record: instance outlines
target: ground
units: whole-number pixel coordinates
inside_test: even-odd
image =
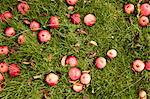
[[[139,90],[144,89],[147,93],[150,98],[150,74],[147,70],[140,73],[134,73],[131,69],[131,63],[134,59],[139,58],[143,60],[150,59],[150,27],[142,28],[138,26],[136,14],[130,15],[125,14],[123,10],[123,6],[126,2],[130,2],[136,5],[138,0],[86,0],[84,1],[92,1],[85,4],[83,0],[79,0],[77,4],[73,13],[78,12],[81,14],[82,21],[85,15],[89,13],[93,13],[97,19],[97,23],[93,27],[89,27],[85,26],[83,22],[79,25],[73,25],[70,21],[66,16],[67,13],[72,13],[67,10],[68,5],[65,2],[65,0],[26,0],[30,6],[30,12],[23,16],[17,10],[17,0],[0,0],[0,11],[1,13],[7,10],[12,11],[14,18],[6,24],[1,22],[0,25],[0,45],[6,45],[15,50],[15,52],[6,56],[4,55],[0,57],[0,61],[5,61],[9,63],[17,63],[21,68],[21,75],[15,78],[10,78],[6,72],[5,77],[5,85],[4,89],[0,94],[0,98],[7,99],[41,99],[43,96],[43,94],[47,94],[48,99],[60,99],[64,98],[71,99],[96,99],[137,99]],[[69,80],[67,73],[70,67],[68,66],[65,67],[60,64],[61,58],[65,55],[75,55],[78,59],[79,63],[77,67],[78,67],[82,70],[90,70],[90,74],[92,78],[90,85],[86,89],[80,93],[74,92],[71,88],[72,84],[68,82]],[[23,19],[26,18],[30,20],[34,19],[41,23],[43,29],[47,29],[51,31],[52,35],[52,39],[47,43],[40,44],[37,40],[36,36],[37,32],[35,32],[33,37],[33,34],[28,27],[29,26],[23,24]],[[95,68],[93,62],[95,58],[100,56],[105,57],[108,50],[113,48],[116,49],[119,55],[114,59],[107,59],[107,65],[104,69],[100,70]],[[57,86],[53,87],[48,86],[44,81],[43,83],[44,75],[51,72],[53,72],[59,75],[60,78]],[[49,27],[46,27],[51,15],[56,15],[60,17],[61,27],[57,30],[50,30]],[[9,38],[4,36],[4,28],[8,26],[13,26],[17,31],[17,36]],[[23,45],[17,45],[17,38],[20,34],[24,34],[26,37],[26,43]],[[84,28],[88,30],[88,34],[78,34],[75,30],[79,28]],[[98,46],[92,46],[87,42],[93,40],[97,42]],[[41,79],[33,80],[32,81],[32,77],[38,75],[42,75]],[[89,57],[89,53],[93,53],[96,52],[96,57]],[[76,43],[80,43],[80,47],[75,47]],[[31,64],[24,64],[24,62],[28,62]]]

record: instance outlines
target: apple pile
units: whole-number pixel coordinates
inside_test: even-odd
[[[75,92],[80,92],[87,86],[85,85],[89,85],[91,80],[91,74],[90,76],[89,71],[85,71],[81,72],[82,71],[78,68],[77,67],[78,63],[78,59],[74,56],[65,56],[63,57],[61,62],[63,66],[69,65],[71,67],[68,72],[68,75],[71,81],[69,81],[73,83],[73,87],[72,87]],[[105,67],[106,65],[106,59],[102,57],[100,57],[95,60],[95,64],[98,69],[101,69]],[[117,55],[117,51],[114,49],[112,49],[107,52],[107,57],[111,59],[116,57]]]
[[[139,1],[137,5],[139,6],[137,6],[138,10],[137,8],[138,12],[138,16],[140,13],[140,16],[138,18],[138,22],[139,26],[144,27],[148,26],[149,24],[149,18],[148,18],[150,14],[150,4],[146,3],[141,4],[141,1]],[[135,12],[135,6],[133,4],[129,3],[124,5],[124,9],[125,13],[130,14],[136,13]]]

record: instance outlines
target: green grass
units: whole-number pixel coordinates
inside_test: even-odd
[[[1,13],[8,10],[13,12],[14,18],[6,24],[7,23],[0,23],[0,45],[6,45],[15,49],[15,53],[0,57],[0,61],[5,61],[9,63],[13,62],[19,64],[21,68],[21,76],[14,78],[10,78],[8,74],[5,74],[5,86],[4,90],[0,94],[0,98],[5,99],[41,99],[43,96],[43,89],[48,92],[48,99],[60,99],[64,98],[69,99],[96,99],[137,99],[139,90],[144,89],[147,93],[150,98],[150,74],[147,70],[140,73],[133,73],[130,67],[130,63],[136,58],[144,60],[150,59],[150,28],[140,28],[137,23],[137,19],[136,15],[125,15],[122,8],[125,2],[130,2],[136,5],[137,0],[89,0],[92,2],[84,4],[84,0],[80,0],[75,7],[76,10],[73,12],[79,12],[82,19],[88,13],[93,13],[97,18],[97,23],[92,27],[88,27],[84,25],[82,21],[81,25],[72,25],[64,14],[72,12],[68,12],[67,7],[65,0],[26,0],[31,8],[28,14],[24,16],[20,14],[17,10],[16,5],[18,4],[17,0],[0,0],[0,11]],[[67,73],[70,67],[63,67],[60,62],[63,55],[75,55],[78,59],[79,63],[77,67],[78,67],[82,70],[91,70],[90,74],[92,78],[90,85],[86,89],[80,93],[74,92],[71,88],[72,84],[68,82],[69,80]],[[47,43],[43,44],[39,44],[36,36],[32,36],[32,33],[27,26],[22,23],[23,19],[27,18],[30,20],[35,19],[40,22],[44,29],[50,29],[46,26],[51,15],[55,15],[60,16],[61,27],[57,30],[50,30],[52,34],[52,39]],[[100,70],[96,69],[93,63],[96,57],[100,56],[105,57],[107,51],[112,48],[116,49],[119,55],[114,59],[110,60],[109,58],[107,61],[107,65],[104,69]],[[43,82],[44,75],[51,72],[59,74],[60,79],[58,85],[55,87],[51,87]],[[17,30],[17,34],[15,37],[9,38],[5,37],[4,32],[4,28],[8,26],[12,26]],[[24,34],[26,37],[26,44],[20,46],[16,43],[19,34]],[[88,30],[88,34],[86,35],[75,32],[76,28],[84,28]],[[92,46],[87,43],[92,40],[97,42],[99,46]],[[42,75],[42,78],[37,80],[31,80],[32,77],[37,75]],[[87,55],[91,52],[95,52],[98,54],[93,58],[91,58]],[[23,61],[32,62],[32,65],[26,65],[21,62],[25,62]],[[81,44],[79,48],[73,46],[77,43]],[[52,55],[51,61],[47,59],[50,54]],[[130,23],[129,18],[133,19],[133,24]],[[47,14],[47,16],[42,16],[43,12]]]

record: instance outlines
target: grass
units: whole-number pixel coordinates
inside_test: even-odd
[[[97,18],[97,23],[92,27],[88,27],[83,24],[83,22],[79,25],[75,25],[71,24],[65,15],[73,12],[68,12],[67,7],[65,0],[26,0],[30,6],[31,9],[27,15],[21,15],[17,10],[16,5],[18,4],[17,0],[0,0],[0,11],[1,13],[7,10],[12,11],[14,18],[6,24],[7,23],[0,23],[0,45],[6,45],[10,48],[15,49],[15,53],[0,57],[0,61],[5,61],[9,63],[16,63],[20,65],[21,69],[21,76],[14,78],[10,78],[8,74],[5,74],[5,88],[0,94],[0,98],[5,99],[41,99],[45,93],[48,95],[48,99],[60,99],[64,98],[69,99],[81,99],[79,98],[88,99],[137,99],[139,90],[144,89],[147,93],[150,98],[150,74],[147,70],[140,73],[133,73],[130,67],[130,63],[137,58],[144,60],[150,59],[150,28],[141,28],[138,26],[136,14],[132,15],[128,15],[124,14],[123,10],[123,6],[126,2],[130,2],[136,5],[137,0],[88,0],[92,3],[84,3],[84,0],[80,0],[75,7],[76,10],[72,13],[79,12],[82,19],[88,13],[93,13]],[[90,75],[92,76],[92,80],[89,86],[85,90],[80,93],[74,92],[71,88],[72,84],[68,82],[69,79],[67,73],[70,67],[63,67],[60,62],[61,58],[65,55],[75,55],[78,59],[79,63],[77,67],[78,67],[82,70],[90,70]],[[56,15],[60,17],[61,25],[60,29],[56,30],[50,30],[52,34],[52,39],[49,43],[39,44],[36,36],[32,36],[32,33],[27,26],[22,23],[23,19],[27,18],[30,20],[35,19],[41,23],[43,29],[48,29],[47,24],[51,15]],[[107,51],[112,48],[116,49],[118,53],[117,58],[110,60],[109,58],[107,61],[107,65],[104,69],[100,70],[96,69],[93,63],[96,57],[100,56],[105,57]],[[60,78],[58,85],[55,87],[50,87],[43,82],[44,75],[51,72],[59,74]],[[8,26],[13,26],[17,31],[17,36],[10,38],[5,37],[4,32],[4,28]],[[17,44],[17,38],[19,34],[24,34],[27,40],[25,44],[21,46]],[[77,28],[84,28],[88,30],[88,34],[86,35],[75,32]],[[99,46],[92,46],[87,43],[92,40],[97,42]],[[42,78],[37,80],[32,80],[31,78],[37,75],[42,75]],[[97,54],[94,58],[90,58],[88,54],[92,52],[96,52]],[[74,46],[77,42],[81,45],[78,48]],[[51,54],[52,58],[50,61],[47,57]],[[32,64],[23,64],[23,62],[29,62]],[[132,25],[129,19],[130,17],[133,21]],[[47,16],[43,16],[43,14],[47,14]],[[37,35],[37,32],[33,33]]]

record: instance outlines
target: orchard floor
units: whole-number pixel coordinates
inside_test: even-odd
[[[21,75],[15,78],[10,78],[6,72],[5,77],[5,85],[4,89],[0,94],[0,98],[5,99],[41,99],[45,93],[49,99],[93,99],[137,99],[139,90],[145,90],[150,98],[150,72],[146,71],[139,73],[135,73],[132,71],[130,66],[132,61],[137,58],[144,60],[150,59],[150,27],[145,28],[141,28],[138,26],[136,14],[132,15],[126,15],[123,11],[123,5],[128,1],[136,5],[137,4],[137,0],[86,0],[91,2],[84,3],[84,0],[79,0],[73,12],[68,12],[67,7],[65,0],[26,0],[30,6],[30,12],[23,16],[17,10],[17,0],[0,0],[0,11],[1,13],[7,10],[12,11],[13,15],[14,15],[13,19],[8,22],[8,24],[4,23],[0,23],[0,45],[6,45],[11,48],[15,49],[15,52],[6,56],[4,55],[0,57],[0,61],[5,61],[9,63],[17,63],[21,68]],[[67,73],[70,67],[61,65],[61,58],[65,55],[75,55],[78,59],[78,66],[82,71],[86,70],[90,70],[90,74],[92,78],[90,85],[81,92],[77,93],[71,89],[72,85],[69,81]],[[47,29],[51,31],[52,35],[52,39],[48,43],[40,44],[37,40],[37,36],[35,35],[39,32],[32,33],[28,27],[28,26],[23,24],[23,19],[26,18],[30,20],[34,19],[41,23],[43,29]],[[114,59],[107,59],[107,65],[104,69],[100,70],[95,68],[93,62],[98,56],[105,57],[108,50],[113,48],[116,49],[119,55]],[[53,87],[48,86],[47,84],[43,82],[45,73],[46,74],[52,72],[53,72],[59,75],[60,78],[57,86]],[[60,17],[61,27],[57,30],[50,30],[49,27],[46,27],[51,15],[56,15]],[[67,13],[74,13],[78,11],[81,15],[82,21],[80,25],[74,25],[70,22],[66,16]],[[83,20],[84,16],[89,13],[93,13],[97,18],[97,23],[92,27],[88,27],[84,25]],[[4,36],[4,30],[6,26],[11,26],[15,28],[18,34],[14,37],[9,38]],[[24,34],[26,37],[26,43],[23,45],[17,45],[17,38],[20,34]],[[84,28],[88,30],[88,34],[80,34],[75,31],[79,28]],[[88,42],[93,40],[97,42],[98,46],[91,46]],[[38,75],[42,75],[41,79],[33,80],[32,81],[32,77]],[[96,57],[90,57],[90,53],[96,53]],[[76,43],[80,44],[80,47],[75,47]],[[23,62],[28,62],[31,64],[26,64]]]

